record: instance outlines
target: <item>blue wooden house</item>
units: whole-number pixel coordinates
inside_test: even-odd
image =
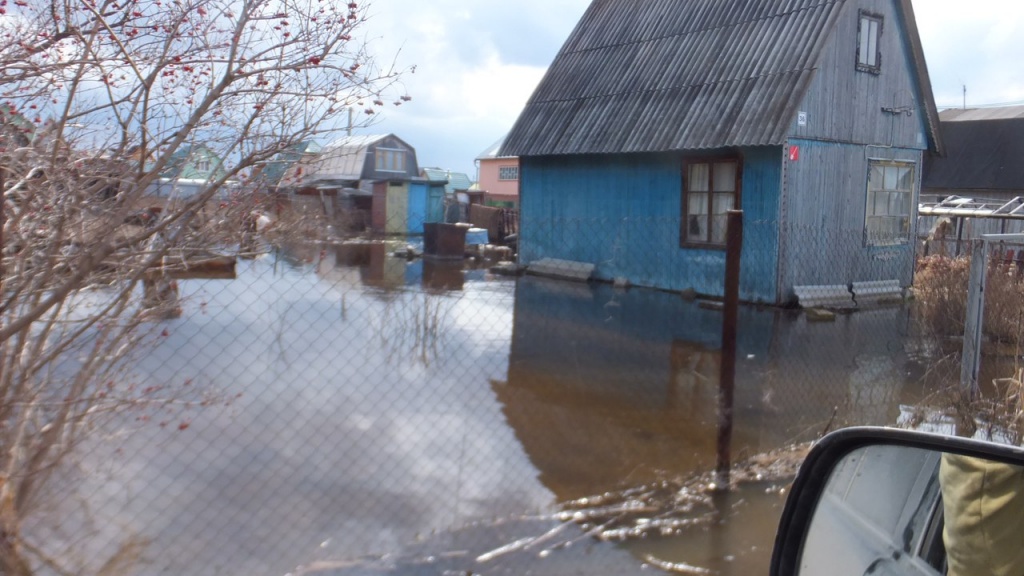
[[[521,264],[548,258],[592,264],[599,279],[626,278],[631,284],[717,296],[723,294],[725,212],[738,207],[746,213],[740,296],[747,301],[785,303],[794,299],[794,287],[889,281],[905,287],[912,283],[916,218],[923,152],[941,152],[937,113],[910,0],[653,0],[594,0],[560,51],[507,138],[501,154],[521,157]]]

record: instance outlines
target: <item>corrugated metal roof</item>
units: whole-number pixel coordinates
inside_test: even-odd
[[[486,160],[502,158],[511,158],[511,156],[503,156],[499,154],[502,146],[507,138],[507,134],[506,134],[482,152],[476,157],[476,160]]]
[[[945,150],[945,156],[929,155],[925,158],[922,189],[960,190],[985,190],[1020,191],[1024,188],[1024,117],[998,120],[956,121],[942,121],[941,127]]]
[[[991,120],[1018,119],[1024,118],[1024,106],[1006,106],[1004,107],[981,108],[975,109],[952,109],[942,110],[939,114],[941,122],[957,122]]]
[[[446,192],[462,191],[470,189],[472,185],[472,180],[466,173],[452,172],[449,175],[449,183],[446,187]]]
[[[471,189],[472,184],[472,179],[466,174],[435,167],[433,168],[421,168],[421,175],[430,183],[445,183],[445,192],[450,193]]]
[[[443,183],[447,184],[448,180],[448,171],[440,168],[421,168],[421,175],[426,178],[428,182],[435,183]]]
[[[799,104],[811,82],[821,53],[846,0],[647,0],[639,6],[637,0],[594,0],[561,50],[513,128],[499,154],[508,156],[648,152],[780,144],[785,140]],[[909,0],[899,2],[907,17],[919,86],[927,77]],[[929,124],[937,127],[935,114],[929,114]],[[925,85],[927,100],[931,101],[931,85]]]
[[[270,161],[265,164],[261,174],[264,181],[271,185],[279,185],[284,181],[291,181],[286,185],[294,185],[298,183],[295,178],[299,163],[304,164],[303,171],[310,172],[308,166],[322,150],[322,146],[314,141],[303,141],[292,146],[277,155]],[[307,178],[311,174],[306,174]]]
[[[324,146],[316,163],[315,171],[317,180],[357,181],[361,179],[368,147],[388,137],[390,135],[353,135],[343,137]]]

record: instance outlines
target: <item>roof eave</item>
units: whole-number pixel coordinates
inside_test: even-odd
[[[945,149],[942,139],[940,127],[938,110],[936,105],[924,52],[911,0],[900,0],[899,5],[902,11],[903,16],[916,74],[917,87],[923,100],[922,104],[925,109],[930,146],[931,151],[941,156],[945,156]]]

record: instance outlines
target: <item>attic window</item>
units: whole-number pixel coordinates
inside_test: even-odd
[[[195,169],[200,172],[206,172],[210,171],[211,167],[211,162],[209,158],[202,157],[196,160],[194,164]]]
[[[874,74],[879,74],[881,70],[881,62],[880,41],[883,28],[883,17],[877,14],[861,11],[859,15],[857,60],[857,70]]]
[[[406,154],[404,150],[383,148],[376,148],[376,170],[380,172],[406,172]]]

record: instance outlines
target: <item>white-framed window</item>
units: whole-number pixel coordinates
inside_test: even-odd
[[[380,172],[406,172],[406,151],[399,149],[377,148],[375,153],[376,163],[376,170]]]
[[[736,157],[710,160],[704,159],[684,160],[684,170],[682,204],[682,228],[680,236],[681,246],[706,246],[724,249],[726,240],[727,212],[739,206],[740,190],[740,161]]]
[[[195,160],[194,165],[196,171],[203,172],[207,172],[211,170],[211,160],[207,157],[200,157]]]
[[[909,243],[911,235],[911,220],[916,178],[916,163],[885,160],[870,160],[869,164],[867,190],[865,226],[866,243],[871,246],[883,246]]]
[[[514,181],[519,179],[519,166],[500,166],[499,169],[498,179],[501,181]]]
[[[877,74],[881,72],[881,57],[880,44],[884,21],[883,16],[860,10],[859,15],[857,57],[857,70]]]

